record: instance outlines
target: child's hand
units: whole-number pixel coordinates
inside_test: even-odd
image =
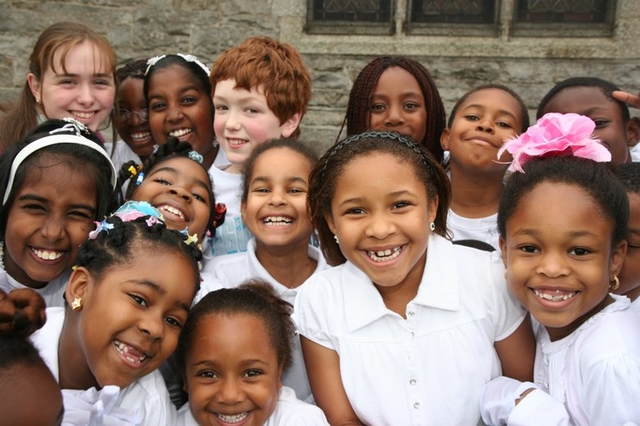
[[[612,95],[614,99],[627,103],[628,105],[636,108],[640,108],[640,94],[636,95],[621,91],[612,91]]]
[[[19,289],[9,292],[8,294],[0,290],[0,333],[6,334],[11,333],[25,337],[30,335],[45,324],[46,318],[45,311],[46,305],[42,296],[32,289]]]

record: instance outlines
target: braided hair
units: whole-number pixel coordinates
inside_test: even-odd
[[[331,215],[331,202],[335,192],[337,182],[347,165],[356,158],[377,153],[390,154],[413,168],[417,179],[425,184],[428,200],[438,199],[437,215],[434,221],[436,234],[447,236],[446,221],[451,195],[449,180],[443,169],[433,156],[409,137],[396,132],[372,131],[348,137],[335,145],[321,157],[309,178],[309,193],[308,202],[312,223],[317,231],[321,246],[328,263],[334,266],[345,262],[346,260],[334,238],[325,217]]]
[[[196,280],[194,284],[194,291],[199,288],[199,267],[198,263],[202,258],[202,253],[195,243],[188,244],[188,236],[179,231],[168,229],[162,220],[150,220],[153,216],[147,215],[138,217],[132,220],[125,221],[115,214],[102,221],[103,230],[92,231],[89,239],[82,244],[79,251],[76,266],[86,268],[100,281],[106,273],[114,268],[130,265],[137,256],[164,251],[178,252],[191,262]]]
[[[370,130],[370,118],[373,95],[381,75],[390,67],[401,67],[415,77],[422,91],[425,101],[427,114],[426,129],[424,139],[416,142],[426,148],[440,164],[443,159],[443,150],[440,144],[440,136],[445,127],[445,113],[444,106],[434,81],[427,69],[415,60],[405,57],[387,57],[375,58],[362,69],[354,82],[350,92],[347,110],[345,118],[347,129],[347,136],[358,134]]]
[[[137,164],[133,161],[126,162],[121,167],[118,178],[119,194],[123,194],[123,188],[128,181],[125,198],[130,200],[142,181],[138,179],[140,175],[150,174],[155,168],[169,159],[178,157],[191,158],[190,154],[194,151],[191,145],[187,142],[183,142],[175,137],[169,137],[166,144],[157,145],[157,150],[150,156],[146,160],[142,165]],[[215,235],[215,229],[223,224],[226,211],[226,206],[216,203],[213,191],[213,184],[207,170],[204,165],[195,160],[193,161],[206,172],[209,180],[210,217],[209,215],[207,230],[213,235]],[[121,199],[121,204],[126,200]]]
[[[200,300],[191,310],[188,318],[180,334],[177,351],[179,365],[184,368],[186,364],[186,358],[193,346],[195,339],[198,334],[198,325],[204,316],[217,314],[248,314],[260,318],[263,322],[277,355],[278,363],[286,371],[293,363],[293,340],[295,336],[295,327],[291,319],[292,307],[289,303],[279,298],[271,286],[262,279],[254,278],[244,282],[236,288],[222,289],[209,293]]]

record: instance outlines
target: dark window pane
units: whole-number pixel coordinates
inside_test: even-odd
[[[516,15],[516,21],[520,22],[543,23],[552,23],[556,22],[573,23],[603,23],[607,22],[607,14],[610,9],[609,0],[518,0]]]
[[[411,4],[411,22],[440,23],[483,24],[495,22],[495,0],[414,0]]]
[[[342,21],[365,22],[390,22],[391,18],[391,4],[392,0],[313,0],[313,20],[320,21]]]

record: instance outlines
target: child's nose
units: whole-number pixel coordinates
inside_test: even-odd
[[[57,241],[63,238],[64,232],[64,221],[59,218],[48,218],[41,228],[41,234],[49,241]]]
[[[170,121],[177,122],[175,121],[180,121],[183,117],[182,109],[178,107],[172,106],[168,107],[167,118]]]
[[[191,201],[192,199],[191,193],[184,188],[180,186],[171,186],[169,190],[171,194],[175,195],[187,201]]]
[[[545,253],[543,252],[540,257],[540,261],[536,270],[537,273],[545,276],[549,278],[557,278],[568,275],[569,271],[564,260],[560,254],[549,252]]]
[[[282,191],[278,190],[273,190],[271,193],[271,198],[270,196],[269,204],[273,206],[277,206],[286,204],[286,200]]]
[[[151,310],[148,310],[146,315],[144,315],[139,319],[138,324],[138,329],[144,334],[151,339],[158,340],[162,338],[163,334],[164,327],[164,323],[163,318],[159,315]]]
[[[400,106],[391,105],[388,109],[385,121],[387,125],[392,125],[390,126],[402,124],[404,122],[403,117],[402,110]]]
[[[372,237],[377,239],[382,240],[394,233],[396,228],[395,224],[391,218],[386,217],[386,215],[378,214],[371,214],[364,234],[368,237]]]
[[[480,119],[476,127],[478,129],[477,130],[486,132],[491,133],[495,132],[494,131],[494,126],[490,119]]]
[[[233,377],[223,377],[220,381],[218,391],[216,394],[216,398],[217,402],[227,405],[232,405],[243,401],[245,395],[239,382],[240,379]]]

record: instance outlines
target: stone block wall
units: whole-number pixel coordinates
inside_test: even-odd
[[[314,95],[308,112],[302,123],[302,140],[314,146],[320,153],[335,141],[343,120],[351,84],[362,67],[375,57],[383,55],[406,55],[418,60],[433,73],[448,112],[462,93],[480,84],[501,83],[511,87],[523,97],[533,116],[538,102],[554,83],[570,76],[597,76],[614,82],[624,89],[637,93],[640,88],[640,3],[636,0],[617,0],[616,26],[612,36],[601,38],[511,37],[505,29],[498,37],[414,36],[402,33],[403,13],[397,14],[397,34],[389,36],[311,35],[305,33],[306,0],[141,0],[134,2],[123,0],[60,0],[54,1],[0,0],[0,103],[8,102],[17,96],[25,80],[28,56],[39,33],[50,24],[64,20],[78,20],[88,24],[107,37],[114,45],[120,62],[135,58],[178,52],[195,54],[208,65],[225,49],[252,35],[266,35],[291,43],[300,50],[312,75]],[[406,0],[396,0],[398,11],[406,7]]]

